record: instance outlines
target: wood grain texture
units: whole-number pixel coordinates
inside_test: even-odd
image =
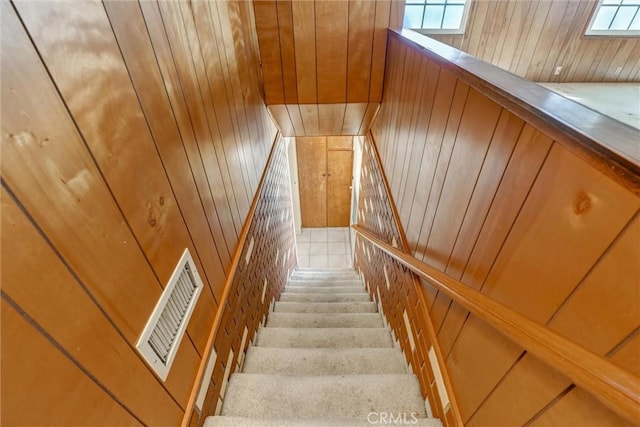
[[[305,227],[327,227],[327,158],[326,137],[304,137],[302,138],[296,138],[296,145],[298,162],[302,224]]]
[[[332,149],[328,146],[327,157],[327,227],[348,227],[350,222],[351,200],[352,168],[353,162],[353,153],[351,150],[337,149]]]
[[[287,104],[271,105],[267,107],[276,125],[284,137],[320,136],[325,135],[346,135],[350,136],[365,135],[370,128],[379,107],[379,103],[339,103],[335,104]]]
[[[263,70],[263,78],[265,94],[265,102],[268,104],[283,104],[285,100],[281,54],[280,39],[278,24],[278,11],[276,5],[279,2],[273,1],[254,1],[254,9],[256,21],[256,28],[261,51],[261,59],[264,65]]]
[[[254,0],[253,5],[256,12],[256,24],[264,74],[265,96],[267,105],[279,104],[356,103],[381,102],[386,50],[387,28],[401,17],[402,2],[385,0],[356,0],[272,1]],[[391,10],[392,2],[394,12],[392,17]]]
[[[324,0],[315,2],[316,50],[316,65],[318,96],[318,103],[340,103],[347,99],[347,72],[349,29],[349,2],[343,1]],[[362,101],[363,99],[354,98],[355,101]]]
[[[376,11],[374,7],[370,7],[370,1],[362,0],[348,0],[348,47],[347,70],[347,94],[346,98],[347,102],[362,102],[362,100],[369,98],[369,94],[371,74],[371,62],[374,33],[375,13]]]
[[[315,3],[311,1],[292,1],[292,14],[294,33],[294,50],[296,69],[298,103],[303,104],[317,103],[318,99],[317,82],[317,68],[316,63],[317,59],[316,46]],[[263,67],[270,67],[272,64],[263,61]],[[269,47],[260,45],[260,52]],[[256,17],[256,25],[258,22],[258,17]]]
[[[640,221],[637,216],[585,278],[580,286],[562,306],[555,315],[547,324],[550,328],[556,331],[598,354],[608,356],[632,336],[638,327],[640,312],[640,290],[636,284],[640,282],[640,273],[633,262],[640,257]],[[469,422],[475,425],[484,425],[496,422],[497,408],[501,407],[500,420],[512,424],[524,423],[570,386],[570,381],[557,373],[550,367],[537,361],[528,354],[521,359],[495,389]],[[603,312],[604,316],[584,316],[583,313]]]
[[[640,207],[637,164],[618,169],[615,155],[587,154],[589,142],[576,142],[574,133],[525,112],[524,104],[493,92],[500,72],[487,64],[474,68],[475,60],[447,47],[433,56],[434,45],[421,50],[416,36],[410,42],[391,32],[387,62],[384,100],[372,129],[413,254],[431,265],[538,322],[565,328],[570,339],[586,346],[585,333],[600,324],[604,335],[611,331],[611,339],[595,332],[588,347],[603,355],[622,342],[639,326],[637,320],[617,319],[621,312],[634,313],[635,307],[620,308],[623,301],[636,299],[637,284],[631,284],[640,269],[635,262],[627,270],[620,267],[629,262],[615,242],[623,242]],[[568,386],[565,378],[543,364],[535,363],[524,350],[425,282],[424,290],[451,378],[465,423],[484,425],[499,422],[502,413],[516,425],[523,424],[543,410]],[[614,301],[597,295],[593,283],[604,283],[597,271],[611,262],[627,278],[612,288]],[[481,2],[474,4],[479,13],[521,14],[520,22],[530,27],[524,14],[529,8]],[[594,303],[592,326],[582,326],[583,312],[578,308],[578,295],[586,295],[580,304],[584,308]],[[472,41],[487,50],[495,41],[490,30],[486,38]],[[563,4],[562,14],[577,14],[576,5]],[[542,2],[534,8],[541,14],[549,14]],[[518,395],[532,377],[530,392]],[[503,405],[506,399],[513,403],[505,413]],[[536,93],[533,85],[526,92]]]
[[[600,401],[629,420],[634,422],[637,417],[637,408],[640,401],[640,388],[635,373],[608,361],[604,358],[559,335],[480,292],[471,289],[386,242],[370,231],[358,225],[352,226],[359,235],[378,249],[432,284],[473,313],[470,323],[485,333],[468,335],[479,339],[475,346],[476,350],[485,348],[485,342],[491,334],[486,332],[500,333],[504,338],[504,342],[514,346],[522,346],[542,360],[568,376],[578,385],[588,390]],[[488,366],[477,359],[471,363],[480,366],[495,368],[496,364]],[[455,366],[448,362],[449,371],[455,371]],[[509,349],[504,347],[502,354],[509,354]],[[455,382],[461,378],[454,373]],[[474,352],[468,349],[463,354]],[[461,408],[463,417],[465,408]]]
[[[640,195],[639,167],[640,157],[637,148],[637,143],[640,132],[633,128],[542,88],[537,84],[514,75],[410,30],[404,30],[399,33],[391,31],[391,37],[402,39],[410,46],[416,49],[452,71],[460,78],[501,105],[509,105],[509,109],[572,151],[605,175]]]
[[[2,318],[1,331],[3,353],[2,362],[3,377],[1,418],[3,425],[30,425],[34,426],[57,425],[82,426],[89,424],[100,425],[104,424],[128,426],[140,426],[144,424],[138,420],[89,376],[31,324],[3,297],[1,301]],[[68,401],[78,402],[83,401],[86,405],[69,405]],[[43,378],[57,378],[57,381],[42,381]]]
[[[276,5],[278,17],[277,22],[279,34],[284,92],[284,103],[298,103],[297,86],[297,78],[295,57],[294,44],[292,1],[278,1]],[[273,102],[264,101],[269,105]],[[264,84],[265,88],[269,85]]]
[[[158,6],[152,3],[144,2],[140,6],[159,67],[162,73],[164,83],[189,161],[190,168],[197,180],[199,193],[204,201],[211,199],[212,204],[219,200],[215,210],[217,214],[227,247],[232,248],[237,238],[234,220],[239,214],[229,176],[226,160],[221,152],[214,145],[202,143],[212,138],[202,106],[194,77],[195,73],[189,71],[186,51],[175,46],[174,38],[170,43],[164,27]],[[212,209],[206,209],[209,215],[213,214]]]
[[[11,393],[39,410],[26,411],[23,402],[8,411],[3,387],[3,421],[11,419],[11,424],[42,424],[44,413],[55,424],[177,424],[182,420],[218,306],[229,263],[276,131],[262,100],[254,10],[243,2],[207,3],[108,2],[58,3],[3,2],[2,6],[2,148],[3,226],[8,232],[2,248],[15,247],[12,269],[3,269],[3,301],[10,301],[23,319],[35,319],[39,326],[34,333],[24,331],[23,343],[46,339],[57,347],[36,349],[29,355],[16,346],[20,359],[3,355],[3,374],[10,371],[23,376],[20,384],[12,379]],[[133,348],[183,249],[189,248],[206,287],[197,305],[166,383],[158,380]],[[46,376],[50,385],[38,387],[31,375]],[[15,343],[18,335],[4,334],[5,313],[3,309],[3,336]],[[28,274],[17,274],[20,268],[28,269]]]
[[[480,0],[472,4],[464,36],[430,35],[435,39],[530,80],[544,82],[638,82],[636,75],[640,70],[637,55],[629,54],[640,47],[639,38],[594,37],[583,36],[597,1],[593,0],[508,0],[504,1]],[[559,74],[555,76],[555,68],[562,67]]]
[[[61,346],[98,381],[110,390],[120,401],[125,402],[142,422],[149,424],[180,421],[182,414],[181,408],[167,393],[163,385],[140,358],[132,344],[125,339],[85,291],[86,285],[73,276],[51,246],[43,237],[16,204],[12,197],[3,189],[2,193],[3,265],[2,275],[3,293],[31,319],[39,325],[46,325],[48,335]],[[22,394],[27,391],[10,385],[4,385],[10,393]],[[3,366],[4,372],[16,369],[10,362]],[[18,343],[2,342],[5,351]],[[87,331],[91,331],[92,339],[86,340]],[[16,245],[8,246],[8,242],[21,242]],[[45,412],[50,409],[45,406],[41,411]],[[7,408],[3,399],[3,410]],[[126,365],[126,371],[119,368]]]

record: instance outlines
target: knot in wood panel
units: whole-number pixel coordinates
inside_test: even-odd
[[[591,207],[591,199],[587,193],[581,191],[577,195],[574,200],[573,206],[573,210],[576,215],[580,215],[586,213]]]

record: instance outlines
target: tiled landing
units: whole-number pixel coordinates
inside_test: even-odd
[[[302,228],[302,233],[296,237],[297,241],[298,257],[298,268],[348,268],[352,266],[352,260],[350,243],[349,238],[349,227],[342,228]]]

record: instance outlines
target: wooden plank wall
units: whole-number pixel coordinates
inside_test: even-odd
[[[381,98],[385,59],[387,28],[400,28],[402,23],[404,1],[394,0],[312,0],[308,1],[288,0],[253,0],[264,79],[266,104],[324,104],[380,102]]]
[[[402,42],[399,36],[392,36],[389,43],[384,99],[372,129],[412,252],[418,258],[636,374],[640,374],[640,264],[640,200],[637,189],[600,172],[607,169],[563,138],[551,137],[470,86],[445,63]],[[588,425],[628,425],[567,379],[425,284],[432,319],[437,332],[465,425],[575,425],[581,419]]]
[[[379,108],[379,103],[341,103],[335,104],[300,105],[296,104],[284,105],[269,105],[268,109],[277,127],[284,136],[296,137],[313,136],[330,136],[341,135],[345,136],[366,135]]]
[[[640,39],[636,37],[586,37],[584,33],[598,0],[472,0],[466,31],[464,35],[430,35],[435,39],[530,80],[544,82],[640,82]],[[559,75],[553,74],[558,66],[562,67]]]
[[[261,98],[257,40],[250,2],[29,2],[2,2],[2,349],[2,425],[176,425],[181,421],[216,311],[234,248],[276,132]],[[157,379],[133,347],[185,247],[190,249],[205,286],[166,383]]]

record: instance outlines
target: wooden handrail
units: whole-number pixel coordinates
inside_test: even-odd
[[[385,193],[388,197],[389,205],[391,209],[394,223],[398,231],[402,250],[407,254],[410,250],[404,229],[401,222],[399,213],[391,192],[391,188],[384,170],[380,154],[373,134],[370,130],[367,136],[371,141],[370,148],[377,164],[380,169],[382,181]],[[456,396],[454,392],[450,377],[445,371],[443,374],[443,381],[450,401],[452,416],[455,421],[455,425],[464,425]],[[433,349],[439,366],[445,366],[445,360],[438,342],[436,332],[427,312],[426,314],[427,320],[426,324],[427,332],[433,345]],[[425,295],[420,289],[421,282],[413,275],[413,285],[417,292],[420,307],[426,311],[428,306]]]
[[[194,380],[194,384],[185,410],[185,414],[181,423],[181,427],[188,427],[197,396],[199,393],[205,371],[222,318],[224,306],[228,299],[231,288],[240,260],[243,248],[246,242],[250,226],[253,220],[259,198],[262,192],[266,175],[271,165],[275,151],[279,142],[280,133],[277,133],[275,137],[259,183],[242,228],[234,254],[224,286],[222,295],[218,304],[218,308],[207,342],[198,371]]]
[[[443,43],[411,30],[404,29],[400,31],[389,29],[389,36],[416,50],[459,78],[464,82],[542,131],[559,143],[568,147],[603,173],[631,190],[635,195],[640,195],[640,151],[638,147],[639,130],[597,112],[535,83],[492,65]]]
[[[453,300],[479,318],[484,320],[532,354],[550,365],[572,380],[575,384],[583,388],[615,412],[637,424],[640,413],[640,378],[618,367],[605,358],[590,351],[540,324],[535,322],[476,290],[469,287],[383,241],[369,231],[358,225],[351,225],[357,234],[377,247],[443,292]]]

